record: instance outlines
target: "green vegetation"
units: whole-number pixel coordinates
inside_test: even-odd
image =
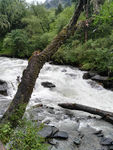
[[[8,123],[4,125],[0,125],[0,139],[4,144],[8,143],[7,146],[7,150],[9,149],[16,150],[47,150],[49,145],[45,144],[45,139],[40,137],[38,134],[38,132],[43,126],[38,128],[36,123],[34,123],[30,121],[29,121],[24,120],[20,122],[18,126],[15,130],[11,127],[10,123]]]
[[[85,34],[84,28],[82,28],[78,29],[74,36],[69,39],[66,43],[66,44],[62,46],[59,50],[53,57],[53,59],[56,63],[61,64],[67,64],[76,65],[86,70],[89,70],[96,71],[103,74],[108,75],[112,74],[113,70],[113,2],[111,1],[105,1],[105,2],[101,7],[100,13],[98,15],[92,14],[93,21],[89,24],[88,31],[88,38],[87,42],[85,42],[85,38],[84,34]],[[84,20],[84,14],[82,14],[80,20]]]
[[[0,0],[0,29],[1,33],[0,44],[0,55],[3,55],[23,58],[28,57],[35,51],[41,51],[50,43],[54,36],[56,36],[69,21],[73,14],[76,4],[78,0],[72,0],[72,5],[65,6],[66,2],[70,1],[61,2],[61,4],[57,4],[58,8],[54,8],[48,9],[43,6],[45,5],[36,4],[32,4],[28,5],[24,0]],[[98,7],[94,8],[97,4],[96,0],[89,2],[84,11],[81,15],[78,22],[78,28],[75,34],[69,39],[67,41],[52,58],[53,61],[59,64],[66,64],[77,65],[84,69],[89,70],[94,70],[100,73],[102,72],[109,74],[113,71],[113,53],[112,55],[113,47],[113,0],[102,0]],[[93,21],[88,22],[88,27],[86,27],[86,18]],[[83,23],[82,27],[79,23]],[[54,0],[51,4],[55,3]]]

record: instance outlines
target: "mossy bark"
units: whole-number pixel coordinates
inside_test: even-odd
[[[19,123],[18,122],[22,117],[25,111],[26,107],[28,103],[34,88],[36,80],[39,74],[41,69],[45,63],[45,62],[49,61],[51,57],[66,40],[67,39],[75,32],[76,28],[76,24],[81,12],[82,12],[83,8],[83,7],[86,3],[86,0],[80,0],[80,1],[76,10],[75,11],[73,16],[68,25],[56,36],[53,40],[40,54],[36,54],[34,53],[29,60],[27,68],[24,70],[21,82],[19,86],[16,94],[9,107],[5,113],[0,121],[0,123],[4,123],[9,121],[13,126],[15,126]]]

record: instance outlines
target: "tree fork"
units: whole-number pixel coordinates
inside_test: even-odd
[[[29,60],[27,68],[23,71],[23,74],[22,79],[15,96],[14,97],[9,107],[5,113],[0,121],[0,123],[4,123],[9,122],[13,125],[11,126],[15,126],[17,125],[19,120],[22,118],[25,111],[27,105],[32,94],[35,83],[37,78],[39,74],[41,69],[45,63],[45,62],[49,61],[51,57],[66,40],[67,39],[75,32],[76,28],[76,24],[79,17],[83,9],[83,7],[87,2],[87,0],[80,0],[80,1],[69,24],[64,28],[43,51],[39,54],[34,53]]]

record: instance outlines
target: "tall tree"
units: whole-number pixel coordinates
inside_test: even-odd
[[[86,0],[80,0],[80,1],[69,24],[60,32],[46,48],[39,54],[36,52],[34,52],[29,61],[28,64],[27,68],[24,70],[22,79],[17,91],[17,92],[9,107],[5,113],[0,121],[2,123],[4,123],[8,121],[14,126],[15,126],[19,123],[18,122],[22,117],[25,111],[26,107],[28,103],[34,88],[36,80],[39,74],[41,69],[45,63],[45,62],[49,61],[51,57],[66,40],[67,39],[75,32],[76,28],[76,24],[79,17],[83,9],[83,7],[86,2]]]

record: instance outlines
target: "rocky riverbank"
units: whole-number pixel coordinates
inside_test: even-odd
[[[88,73],[84,73],[83,78],[83,79],[87,79],[85,80],[90,79],[94,81],[95,81],[101,85],[105,88],[113,91],[113,78],[111,77],[106,76],[102,76],[96,73],[92,72],[86,72]]]
[[[67,110],[61,109],[57,109],[43,105],[37,105],[28,110],[28,114],[27,112],[26,115],[28,118],[36,121],[37,119],[38,125],[43,122],[45,125],[44,127],[39,133],[41,136],[46,138],[46,141],[50,144],[49,149],[52,150],[112,150],[113,146],[113,129],[112,125],[102,120],[100,117],[88,114],[89,113],[84,113],[76,111]]]

